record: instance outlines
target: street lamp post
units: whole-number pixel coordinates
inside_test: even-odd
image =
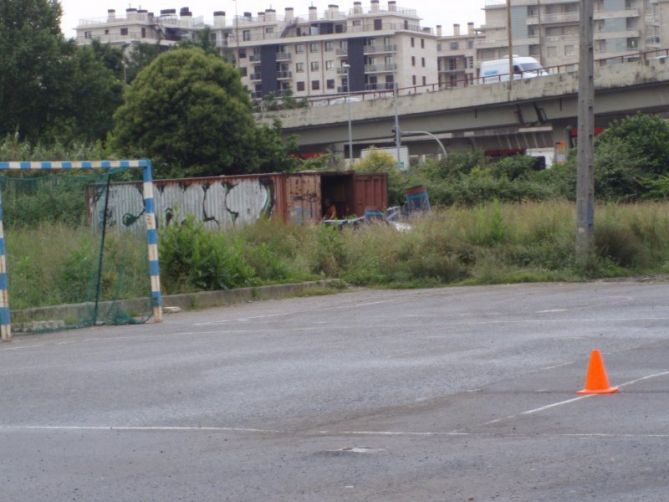
[[[403,130],[399,132],[400,136],[405,135],[426,135],[430,137],[435,140],[438,144],[445,159],[448,156],[447,151],[441,140],[437,136],[432,133],[428,131],[417,131]]]
[[[349,164],[350,168],[353,164],[353,153],[352,130],[351,103],[351,93],[350,64],[346,63],[342,63],[342,67],[346,69],[347,81],[346,87],[347,95],[348,126],[348,134]]]

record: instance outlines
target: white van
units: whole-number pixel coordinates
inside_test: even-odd
[[[509,81],[509,58],[486,61],[481,62],[480,69],[480,74],[483,83],[500,82]],[[532,57],[524,57],[513,55],[514,80],[525,78],[534,78],[549,74],[536,59]]]

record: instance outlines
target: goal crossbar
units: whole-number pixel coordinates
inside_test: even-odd
[[[158,239],[156,223],[152,163],[147,158],[137,160],[104,160],[82,161],[14,161],[6,162],[0,161],[0,171],[27,171],[31,170],[48,171],[124,170],[133,168],[142,169],[143,175],[143,197],[147,230],[147,237],[151,290],[151,302],[154,320],[158,322],[162,321],[162,298],[160,290],[160,274],[158,250]],[[2,340],[7,342],[12,340],[11,319],[8,289],[8,274],[3,220],[2,197],[0,193],[0,335]]]

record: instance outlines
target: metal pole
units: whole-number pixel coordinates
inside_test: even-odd
[[[351,103],[351,91],[350,70],[351,68],[349,64],[346,64],[347,76],[347,94],[348,116],[348,137],[349,159],[349,168],[351,168],[353,164],[353,153],[352,130]]]
[[[233,0],[234,4],[234,27],[236,47],[235,66],[237,69],[241,68],[240,61],[239,62],[240,56],[240,51],[239,28],[239,24],[238,13],[237,0]]]
[[[579,73],[577,155],[577,192],[576,196],[577,206],[576,259],[579,265],[586,265],[591,259],[594,247],[594,93],[593,9],[593,0],[581,0],[580,5],[580,38]]]
[[[543,33],[541,9],[542,9],[541,0],[537,0],[537,9],[539,37],[539,62],[542,66],[544,65],[543,48]]]
[[[401,165],[401,134],[399,122],[398,103],[399,93],[399,89],[397,79],[398,74],[395,70],[393,82],[394,84],[394,109],[395,131],[395,137],[397,160],[397,166],[405,167]]]
[[[511,0],[507,0],[507,21],[508,43],[509,69],[509,90],[511,90],[512,83],[514,74],[513,71],[514,66],[513,61],[512,21],[511,8]]]

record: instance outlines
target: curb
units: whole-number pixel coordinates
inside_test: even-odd
[[[165,308],[176,307],[186,310],[196,310],[230,305],[255,301],[286,298],[317,291],[319,292],[326,288],[334,291],[348,288],[347,284],[337,279],[324,280],[299,283],[283,284],[215,291],[163,296]]]
[[[287,298],[330,290],[334,292],[349,287],[346,283],[337,279],[330,279],[308,282],[272,285],[225,290],[190,293],[162,296],[166,314],[175,313],[181,310],[194,310],[225,306],[256,301]],[[12,313],[13,331],[17,334],[28,332],[45,330],[52,331],[66,329],[66,319],[82,319],[91,313],[92,303],[80,303],[19,310]],[[140,312],[147,309],[148,299],[138,298],[115,302],[100,302],[99,309],[101,316],[114,307],[120,306],[125,310],[131,312]]]

